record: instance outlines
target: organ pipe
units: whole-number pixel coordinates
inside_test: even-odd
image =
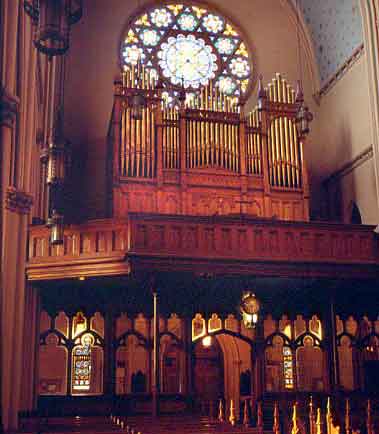
[[[212,82],[180,103],[181,107],[171,106],[166,102],[160,103],[160,93],[154,76],[150,73],[148,68],[131,66],[122,71],[121,89],[118,94],[122,99],[119,131],[120,143],[118,160],[120,175],[125,177],[152,178],[156,176],[156,153],[157,139],[161,145],[162,170],[179,170],[183,164],[190,169],[205,167],[216,167],[236,173],[244,172],[248,175],[267,176],[269,185],[281,189],[302,189],[303,142],[299,137],[295,124],[297,105],[294,88],[278,73],[264,91],[266,104],[263,108],[266,112],[267,123],[263,126],[261,122],[261,105],[245,116],[240,116],[241,108],[236,98],[223,93],[216,83]],[[147,103],[142,107],[140,118],[134,118],[131,97],[137,88]],[[262,153],[262,140],[264,134],[265,140],[265,154]],[[158,127],[160,131],[159,141],[157,134]],[[265,167],[262,154],[266,157]],[[267,175],[262,172],[268,170]]]

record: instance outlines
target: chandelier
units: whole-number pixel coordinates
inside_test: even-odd
[[[34,35],[34,44],[39,51],[50,57],[65,54],[69,47],[69,41],[70,27],[81,19],[82,15],[82,0],[24,0],[24,8],[26,12],[31,18],[33,23],[36,27]]]

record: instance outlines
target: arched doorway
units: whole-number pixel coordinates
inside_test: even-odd
[[[194,362],[193,367],[194,383],[194,387],[197,405],[202,408],[212,402],[224,397],[224,368],[223,353],[218,341],[215,337],[207,336],[196,343],[194,349]]]
[[[230,406],[230,401],[233,400],[237,408],[240,401],[253,395],[253,371],[252,360],[253,350],[251,342],[237,334],[222,330],[205,336],[195,341],[193,354],[194,358],[193,368],[194,388],[197,403],[202,404],[208,409],[210,401],[213,403],[213,409],[215,409],[215,404],[221,397],[225,402],[226,406]]]

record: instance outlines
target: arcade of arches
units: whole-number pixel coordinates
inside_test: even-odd
[[[263,404],[265,431],[278,401],[280,425],[287,432],[290,407],[296,399],[304,413],[311,393],[319,406],[331,395],[336,412],[334,422],[342,424],[345,398],[351,398],[353,430],[361,429],[364,400],[372,398],[373,420],[367,431],[379,426],[379,297],[379,89],[378,0],[321,1],[307,0],[219,0],[184,2],[137,0],[2,0],[0,5],[1,57],[0,129],[1,366],[1,430],[15,433],[21,426],[55,417],[85,415],[211,414],[219,403],[235,405],[236,418],[241,422],[245,405],[256,415]],[[68,45],[47,54],[49,38],[58,37],[44,21],[57,19]],[[259,309],[246,313],[240,301],[246,292],[253,293]]]

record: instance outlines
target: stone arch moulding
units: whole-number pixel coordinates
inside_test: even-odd
[[[372,120],[371,134],[373,147],[373,159],[377,201],[379,205],[379,26],[378,19],[379,7],[376,0],[359,0],[363,24],[364,43],[367,59],[367,69],[369,86],[370,104],[370,109]]]

